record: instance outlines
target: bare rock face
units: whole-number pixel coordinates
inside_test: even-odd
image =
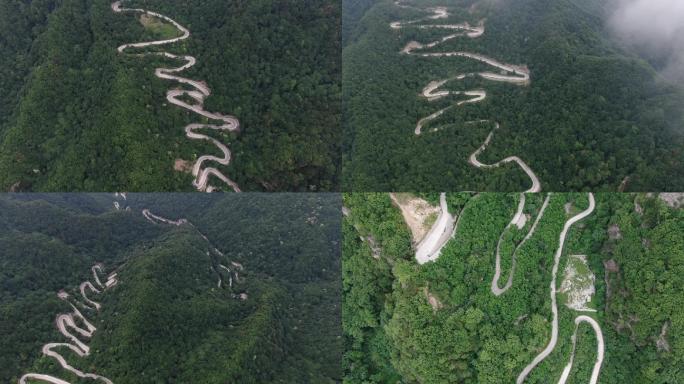
[[[430,293],[427,287],[426,286],[423,290],[423,291],[427,298],[429,303],[433,309],[433,311],[436,311],[444,307],[443,306],[443,305],[439,299],[435,296]]]
[[[517,326],[519,325],[521,321],[525,320],[528,316],[528,314],[524,314],[520,316],[516,319],[516,320],[514,324]]]
[[[650,248],[651,246],[651,242],[650,240],[646,238],[642,238],[641,242],[643,247],[646,248]]]
[[[9,192],[19,192],[21,191],[22,183],[21,181],[18,181],[12,185],[9,190]]]
[[[609,227],[607,233],[608,231],[609,238],[612,240],[617,240],[622,238],[622,235],[619,226],[616,224],[614,224]]]
[[[390,196],[394,204],[400,208],[403,217],[412,234],[413,243],[418,244],[426,235],[440,212],[440,207],[431,205],[425,200],[406,193],[392,193]]]
[[[362,240],[368,243],[372,253],[372,257],[376,259],[380,259],[381,251],[381,249],[374,237],[369,235],[370,236],[365,237],[361,237]]]
[[[573,203],[569,202],[564,205],[564,209],[566,214],[570,214],[572,209],[572,204]]]
[[[656,345],[659,352],[670,352],[670,347],[668,342],[666,338],[669,325],[669,323],[665,322],[661,328],[661,332],[659,336],[656,341]]]
[[[611,259],[603,262],[605,270],[609,272],[615,273],[619,272],[619,267],[617,263],[613,260]]]
[[[681,208],[684,204],[684,193],[661,193],[657,196],[670,207],[675,208]]]
[[[634,208],[636,213],[641,216],[643,215],[643,208],[635,199],[634,204]]]
[[[578,311],[596,311],[588,306],[595,292],[595,276],[589,268],[586,255],[569,255],[562,282],[558,292],[567,294],[566,306],[571,309]]]
[[[606,289],[605,294],[607,305],[608,307],[610,304],[610,299],[612,295],[611,286],[609,277],[610,273],[619,273],[619,265],[613,260],[611,259],[603,262],[604,268],[604,278]]]
[[[175,171],[184,172],[188,172],[188,173],[192,171],[192,162],[181,159],[176,159],[174,163],[174,169]]]

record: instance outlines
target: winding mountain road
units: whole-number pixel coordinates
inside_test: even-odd
[[[597,384],[600,371],[604,357],[605,349],[604,341],[601,329],[598,323],[591,317],[585,315],[581,315],[575,318],[575,329],[573,335],[571,336],[572,344],[572,351],[569,363],[565,366],[558,384],[565,384],[572,369],[576,345],[576,338],[579,325],[583,322],[590,323],[597,338],[597,358],[593,368],[590,380],[590,384]]]
[[[469,162],[473,165],[480,168],[496,168],[503,164],[511,162],[517,163],[520,167],[529,177],[532,183],[530,187],[526,192],[535,193],[541,191],[541,184],[538,178],[531,168],[520,158],[517,156],[510,156],[492,164],[485,164],[480,162],[477,158],[478,155],[486,149],[492,138],[495,130],[499,129],[499,124],[495,122],[495,127],[489,134],[481,146],[469,156]]]
[[[151,213],[149,209],[143,209],[142,214],[147,220],[155,224],[163,223],[176,226],[180,226],[189,223],[187,219],[182,218],[177,220],[171,220]]]
[[[234,116],[204,111],[204,101],[211,93],[210,88],[203,82],[181,77],[176,74],[196,65],[196,59],[188,55],[177,55],[166,52],[151,52],[133,55],[142,57],[149,55],[153,55],[186,62],[182,66],[173,68],[156,68],[155,75],[159,78],[178,82],[190,86],[194,90],[180,89],[174,89],[167,91],[166,98],[169,103],[191,111],[208,119],[223,122],[219,124],[204,124],[196,123],[190,124],[185,127],[186,136],[191,139],[206,140],[212,143],[222,152],[222,156],[206,155],[200,156],[193,166],[192,173],[195,178],[193,184],[198,191],[211,192],[220,188],[209,184],[209,177],[214,176],[222,181],[236,192],[241,192],[238,185],[214,167],[202,168],[205,162],[214,162],[226,166],[231,163],[231,153],[226,145],[214,138],[197,132],[206,129],[220,131],[237,132],[241,128],[238,119]],[[164,40],[124,44],[116,49],[121,53],[130,48],[140,48],[170,44],[190,38],[190,31],[169,17],[153,12],[136,8],[122,8],[122,1],[115,1],[111,6],[112,10],[117,13],[129,12],[134,13],[140,13],[167,21],[181,32],[181,36]],[[183,100],[184,95],[192,99],[197,103],[190,104]]]
[[[443,248],[455,235],[467,205],[467,203],[463,206],[457,216],[451,215],[448,210],[448,205],[446,201],[446,193],[440,193],[440,212],[437,219],[423,239],[417,244],[415,256],[418,263],[423,264],[430,261],[434,261],[438,259]],[[476,194],[473,199],[478,198]]]
[[[184,218],[174,220],[162,217],[154,214],[148,209],[143,209],[142,214],[147,220],[154,224],[164,224],[176,226],[188,225],[194,229],[208,244],[208,250],[206,251],[206,255],[211,257],[212,252],[220,258],[226,258],[224,254],[210,242],[208,238],[195,227],[191,222]],[[240,282],[239,271],[243,270],[243,266],[239,263],[229,260],[231,264],[234,268],[232,269],[222,264],[218,264],[219,269],[223,269],[228,271],[229,288],[233,288],[233,281]],[[218,275],[217,287],[219,288],[223,287],[223,278],[220,272],[212,264],[210,267],[212,271]],[[233,295],[233,298],[243,298],[242,294],[238,295]]]
[[[53,358],[63,369],[81,378],[97,380],[106,384],[113,384],[111,380],[103,376],[92,373],[86,373],[70,365],[67,361],[56,349],[67,348],[80,357],[84,357],[90,354],[90,347],[80,339],[85,338],[90,340],[96,330],[95,326],[81,313],[71,301],[68,293],[62,291],[57,295],[61,299],[68,302],[72,309],[71,313],[58,315],[55,321],[56,326],[60,333],[71,342],[67,343],[47,343],[42,348],[42,353],[46,356]],[[88,298],[85,294],[85,287],[98,295],[116,284],[116,273],[110,274],[105,285],[101,281],[97,272],[103,273],[103,268],[99,263],[91,268],[95,282],[99,289],[90,281],[83,282],[79,288],[83,301],[75,300],[76,304],[84,308],[92,308],[99,310],[101,305]],[[29,381],[40,381],[53,384],[70,384],[70,382],[60,379],[51,375],[35,373],[28,373],[19,378],[19,384],[29,384]]]
[[[127,205],[127,193],[125,192],[117,192],[115,193],[114,194],[114,199],[113,204],[116,210],[121,210],[130,211],[131,207]]]
[[[533,369],[547,357],[555,348],[558,338],[558,311],[556,295],[558,291],[556,282],[558,269],[568,232],[573,225],[592,214],[595,208],[595,198],[590,192],[588,208],[567,220],[559,236],[559,244],[554,257],[554,264],[552,270],[552,279],[550,284],[551,306],[553,316],[551,338],[544,350],[537,355],[531,363],[526,366],[517,378],[516,383],[522,384]],[[435,260],[439,257],[441,250],[454,235],[463,212],[462,210],[454,226],[454,217],[449,214],[445,193],[440,193],[440,214],[428,233],[418,246],[416,253],[416,260],[420,264]],[[511,269],[505,287],[499,287],[498,282],[501,276],[501,256],[500,251],[502,239],[509,229],[516,225],[520,230],[525,226],[524,211],[526,200],[525,193],[521,193],[515,214],[500,236],[497,244],[495,268],[495,273],[491,283],[491,291],[495,296],[499,296],[508,290],[512,285],[516,262],[516,255],[518,251],[533,235],[549,203],[551,194],[547,194],[538,214],[528,233],[514,249],[512,256]],[[576,327],[572,339],[573,347],[569,362],[564,368],[558,383],[565,384],[573,366],[577,331],[580,324],[584,322],[591,324],[597,338],[597,357],[592,372],[590,384],[597,383],[604,357],[605,345],[600,325],[592,317],[581,315],[575,318]]]
[[[589,193],[589,207],[585,210],[567,220],[560,235],[558,248],[554,257],[554,264],[552,270],[552,279],[550,285],[551,306],[553,318],[552,319],[552,327],[551,338],[547,346],[535,357],[531,363],[527,365],[519,375],[516,381],[517,384],[522,384],[533,369],[547,357],[554,349],[556,345],[558,337],[558,311],[556,295],[557,291],[556,279],[559,265],[568,231],[577,222],[591,215],[595,208],[595,200],[593,194]],[[602,351],[597,357],[597,366],[595,365],[592,375],[592,381],[595,375],[597,380],[603,356]],[[602,336],[599,339],[599,348],[601,352],[604,348]],[[595,329],[600,335],[600,327],[591,320],[589,324],[596,325]],[[584,316],[579,316],[580,321],[587,321]],[[575,319],[576,325],[579,320]],[[572,364],[572,359],[570,365]]]
[[[485,33],[484,21],[480,21],[477,26],[471,26],[468,22],[457,24],[446,24],[422,23],[446,18],[450,15],[446,7],[439,7],[419,8],[403,4],[401,0],[397,0],[394,5],[404,8],[433,13],[426,17],[408,21],[396,21],[390,23],[390,28],[397,30],[411,27],[425,30],[429,29],[446,30],[449,34],[429,43],[424,44],[416,41],[409,41],[400,53],[408,55],[416,55],[420,57],[463,57],[475,60],[498,69],[500,73],[488,72],[465,73],[446,79],[431,81],[423,90],[421,95],[429,101],[435,101],[448,96],[457,95],[470,97],[457,102],[453,105],[439,110],[419,120],[416,125],[415,135],[421,135],[424,126],[431,121],[436,119],[453,107],[471,103],[483,102],[487,96],[487,92],[482,89],[463,91],[449,91],[441,88],[449,82],[477,76],[486,80],[527,86],[530,82],[529,70],[524,66],[504,63],[480,54],[459,51],[447,52],[423,52],[458,37],[478,38]],[[531,181],[531,185],[527,192],[541,192],[541,184],[537,176],[527,164],[518,156],[511,156],[492,164],[486,164],[479,161],[476,157],[486,149],[492,138],[494,133],[499,128],[500,124],[494,121],[494,127],[482,145],[469,156],[469,163],[476,167],[486,169],[495,168],[507,163],[514,162],[527,174]],[[476,123],[491,122],[488,120],[481,120]],[[441,128],[435,128],[431,131],[437,131]]]
[[[550,199],[550,194],[547,195],[539,212],[533,224],[528,233],[520,243],[515,247],[511,257],[511,267],[507,281],[503,288],[498,287],[498,282],[501,276],[501,263],[500,246],[506,232],[513,226],[518,224],[522,216],[525,205],[525,194],[521,192],[521,195],[516,213],[514,217],[500,236],[497,244],[495,266],[495,273],[491,283],[491,291],[495,296],[499,296],[508,290],[512,285],[516,264],[516,255],[518,251],[534,233],[538,224],[542,217]]]
[[[72,313],[60,314],[56,317],[55,324],[58,330],[69,342],[53,342],[45,344],[42,348],[42,353],[46,356],[53,358],[62,368],[81,378],[94,380],[107,384],[114,384],[111,380],[103,376],[93,373],[86,373],[69,364],[66,358],[55,350],[63,348],[67,348],[80,357],[90,356],[90,347],[82,339],[91,339],[97,329],[83,314],[77,307],[97,311],[101,310],[101,304],[91,299],[86,292],[86,289],[92,293],[99,294],[117,285],[118,281],[116,272],[109,274],[104,284],[100,277],[104,270],[102,264],[95,264],[91,269],[93,277],[92,281],[86,280],[79,285],[80,300],[76,299],[72,300],[70,295],[64,291],[58,292],[58,297],[62,300],[67,301],[72,309]],[[38,373],[26,373],[19,379],[18,384],[30,384],[37,381],[53,384],[72,384],[69,382],[51,375]],[[186,224],[193,225],[186,219],[171,220],[151,213],[149,209],[145,209],[141,212],[145,218],[155,224],[161,223],[170,225],[179,226]],[[238,272],[244,267],[239,263],[230,260],[233,269],[222,264],[218,266],[229,273],[229,286],[233,287],[233,280],[239,282]],[[224,256],[218,249],[212,246],[207,237],[200,233],[203,238],[208,242],[210,250]],[[242,300],[246,300],[248,296],[244,293],[232,295]],[[214,270],[219,275],[218,288],[222,286],[223,282],[220,273]],[[116,199],[121,195],[115,194]],[[127,198],[123,194],[124,201]]]

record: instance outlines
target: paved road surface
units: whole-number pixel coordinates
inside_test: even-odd
[[[214,162],[226,166],[230,164],[232,154],[226,145],[214,138],[198,132],[207,129],[219,131],[237,132],[241,128],[238,119],[234,116],[204,111],[204,99],[211,94],[210,88],[203,82],[174,75],[196,65],[196,59],[188,55],[176,55],[165,52],[154,52],[150,53],[136,54],[135,56],[155,55],[186,62],[182,66],[174,68],[156,68],[155,75],[159,78],[175,81],[191,87],[195,90],[173,89],[167,92],[166,99],[172,104],[191,111],[212,120],[222,121],[222,124],[205,124],[193,123],[184,127],[187,138],[211,141],[221,152],[223,156],[205,155],[200,156],[192,168],[192,173],[195,178],[193,185],[200,191],[211,192],[219,188],[209,184],[209,177],[214,176],[222,181],[236,192],[240,192],[239,186],[216,168],[212,167],[202,168],[205,162]],[[153,12],[142,9],[132,8],[122,8],[120,0],[111,4],[112,11],[119,13],[124,12],[141,13],[167,21],[176,27],[181,33],[179,37],[163,40],[126,44],[119,46],[117,50],[121,53],[130,48],[140,48],[170,44],[190,38],[190,31],[169,17]],[[193,99],[196,103],[191,105],[182,99],[183,95]]]
[[[563,250],[567,234],[572,225],[590,215],[594,210],[595,206],[595,202],[593,194],[589,193],[589,207],[585,210],[567,220],[561,233],[559,239],[559,245],[554,257],[554,263],[552,271],[552,279],[550,285],[550,294],[552,302],[552,315],[553,313],[551,338],[545,349],[538,355],[534,359],[531,363],[527,365],[517,378],[516,383],[519,384],[523,383],[526,378],[532,370],[552,352],[556,345],[558,337],[558,312],[556,296],[557,289],[556,286],[556,278],[560,260]]]
[[[58,330],[70,343],[47,343],[42,348],[42,353],[46,356],[53,358],[63,369],[79,377],[96,380],[106,384],[113,384],[111,380],[103,376],[92,373],[85,373],[70,365],[67,361],[56,349],[67,348],[80,357],[84,357],[90,355],[90,348],[82,339],[90,339],[97,329],[78,309],[70,300],[70,296],[63,291],[58,294],[59,298],[68,302],[72,309],[71,313],[58,315],[55,322]],[[97,274],[104,272],[101,265],[97,264],[91,268],[96,286],[90,281],[83,282],[79,288],[82,297],[82,301],[75,300],[75,303],[84,308],[92,308],[99,310],[101,305],[88,298],[85,293],[85,287],[98,294],[117,284],[116,273],[110,274],[104,285]],[[29,384],[29,381],[40,381],[55,384],[71,384],[69,382],[50,375],[35,373],[28,373],[20,377],[19,384]]]
[[[503,288],[501,288],[497,285],[501,275],[501,261],[500,248],[502,240],[507,230],[518,223],[520,217],[523,211],[525,203],[525,194],[522,193],[516,214],[501,235],[497,244],[496,252],[495,273],[491,283],[491,291],[495,296],[499,296],[508,290],[512,285],[516,262],[516,255],[518,251],[534,233],[538,224],[541,219],[550,199],[550,194],[547,195],[540,210],[536,219],[525,238],[516,246],[511,256],[511,267],[507,281]]]
[[[500,74],[488,71],[462,74],[446,79],[432,81],[423,89],[422,96],[430,102],[451,95],[464,95],[469,97],[419,120],[416,125],[415,134],[420,135],[425,125],[441,116],[445,112],[455,106],[484,101],[487,96],[486,91],[481,89],[465,91],[450,91],[440,89],[446,84],[452,81],[478,76],[487,80],[522,85],[528,85],[530,81],[529,71],[525,66],[503,63],[481,54],[460,51],[446,52],[419,52],[432,48],[455,38],[465,36],[476,39],[485,33],[484,20],[476,26],[472,26],[468,23],[452,24],[434,24],[434,20],[447,18],[450,12],[444,7],[419,8],[403,4],[401,1],[396,1],[395,5],[404,8],[428,12],[432,14],[424,18],[407,21],[397,21],[390,23],[390,28],[397,30],[405,28],[432,29],[441,29],[449,31],[456,31],[437,40],[426,44],[415,41],[410,41],[401,52],[402,54],[415,55],[422,57],[464,57],[484,63],[499,70]],[[484,164],[476,158],[487,147],[499,125],[495,122],[495,128],[490,132],[485,141],[469,158],[469,163],[478,168],[489,169],[497,167],[507,163],[515,163],[527,174],[531,181],[531,185],[527,192],[541,192],[541,184],[537,176],[527,164],[518,156],[511,156],[492,164]],[[489,122],[489,120],[481,120],[477,122]],[[442,128],[435,128],[431,131],[437,131]]]
[[[597,338],[597,356],[596,361],[592,370],[592,374],[590,380],[590,384],[597,384],[600,371],[604,357],[605,348],[604,341],[601,329],[598,323],[591,317],[585,315],[581,315],[575,318],[575,323],[576,325],[575,330],[571,338],[572,342],[572,353],[568,364],[565,366],[558,384],[565,384],[573,366],[573,363],[576,345],[576,337],[579,324],[583,322],[589,323],[592,327]]]

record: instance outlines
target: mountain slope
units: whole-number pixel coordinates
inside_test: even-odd
[[[179,83],[155,77],[155,67],[174,67],[180,60],[134,55],[144,50],[116,52],[122,44],[175,37],[178,33],[169,23],[153,22],[136,14],[113,12],[111,0],[60,0],[31,2],[12,0],[2,4],[0,28],[11,36],[3,38],[3,63],[0,79],[4,92],[0,101],[0,189],[20,191],[187,191],[194,190],[188,169],[202,154],[222,155],[216,145],[187,137],[183,127],[191,123],[207,123],[206,119],[168,102],[167,91],[181,87]],[[160,1],[128,1],[123,2],[125,7],[142,7],[165,15],[188,27],[191,34],[188,39],[145,52],[165,51],[179,55],[191,55],[197,59],[195,66],[184,71],[182,75],[204,83],[212,93],[204,102],[207,111],[238,117],[241,129],[240,134],[204,129],[200,131],[226,145],[233,154],[229,166],[213,164],[245,190],[335,190],[338,183],[340,102],[339,95],[339,6],[333,1],[256,1],[250,2],[198,1],[176,4]]]
[[[22,374],[31,373],[51,375],[73,383],[87,382],[61,368],[54,359],[40,354],[43,343],[68,341],[55,327],[54,317],[79,308],[85,318],[97,328],[89,338],[78,336],[91,351],[81,358],[64,347],[52,348],[82,372],[93,372],[117,383],[190,382],[198,380],[209,383],[239,382],[250,383],[332,383],[341,380],[339,361],[341,354],[339,259],[339,198],[334,195],[275,195],[256,212],[249,207],[259,207],[260,195],[245,194],[239,202],[230,202],[236,195],[163,194],[149,195],[127,195],[128,210],[115,210],[110,199],[108,211],[95,214],[90,213],[107,195],[85,195],[80,199],[49,197],[56,205],[31,194],[0,197],[0,314],[0,340],[5,347],[0,355],[0,381],[17,382]],[[97,293],[86,289],[87,298],[101,305],[99,311],[69,304],[83,299],[78,286],[87,280],[95,284],[93,267],[101,268],[109,278],[116,272],[116,284]],[[172,226],[133,207],[137,203],[179,208],[189,219]],[[286,221],[289,230],[273,230]],[[313,267],[299,270],[306,263]]]
[[[597,2],[518,0],[509,2],[461,1],[446,4],[449,17],[430,21],[432,6],[445,4],[434,1],[400,1],[403,8],[390,1],[379,2],[366,13],[354,42],[345,47],[343,54],[343,77],[345,105],[344,173],[347,190],[523,190],[529,187],[529,178],[513,163],[494,168],[475,168],[470,157],[493,134],[484,151],[477,153],[480,163],[491,164],[512,156],[521,157],[541,180],[542,189],[562,191],[591,190],[676,190],[684,188],[683,130],[684,116],[679,106],[684,100],[684,91],[662,81],[656,71],[644,60],[622,48],[605,29],[605,14],[596,10]],[[478,75],[457,79],[460,74],[487,72],[497,73],[499,69],[460,57],[419,57],[444,52],[470,52],[513,65],[524,65],[529,71],[530,85],[519,86],[491,81]],[[484,33],[475,37],[459,36],[411,54],[400,54],[411,40],[425,44],[450,35],[448,31],[414,28],[411,23],[397,29],[390,28],[390,23],[422,19],[423,24],[459,24],[468,21],[472,27],[484,19]],[[428,100],[420,94],[434,81],[448,80],[436,88],[435,92],[486,91],[486,98],[456,106],[469,98],[455,95]],[[427,123],[420,135],[413,134],[418,121],[447,107],[442,115]],[[496,122],[501,127],[493,131]]]
[[[434,260],[420,265],[416,256],[422,243],[413,241],[399,208],[387,194],[355,193],[345,195],[344,201],[348,214],[344,224],[343,257],[343,324],[346,339],[345,378],[348,383],[498,383],[511,382],[540,383],[557,382],[564,374],[568,382],[587,382],[595,371],[600,383],[682,382],[683,318],[681,314],[684,255],[680,233],[684,227],[684,209],[675,200],[648,194],[596,193],[593,197],[578,193],[528,194],[524,200],[517,194],[491,193],[453,193],[445,195],[451,213],[458,216],[455,232]],[[434,204],[434,196],[412,196]]]

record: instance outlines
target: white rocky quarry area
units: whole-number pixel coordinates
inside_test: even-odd
[[[589,311],[594,312],[597,311],[586,306],[591,302],[592,297],[595,293],[595,276],[588,267],[586,255],[570,255],[564,273],[564,277],[559,292],[567,295],[566,306],[571,309],[578,311]],[[580,268],[589,272],[587,273],[582,273],[577,270],[578,265],[583,266]]]

